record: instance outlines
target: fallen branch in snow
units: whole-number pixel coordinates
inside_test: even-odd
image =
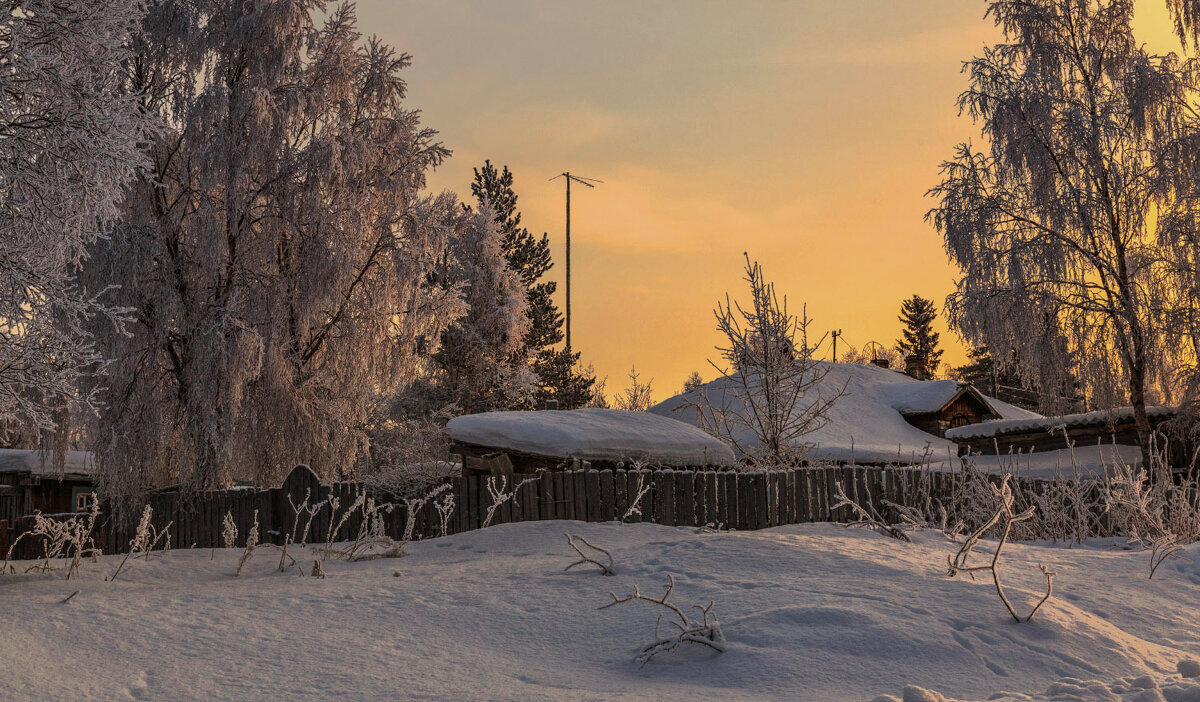
[[[842,525],[846,527],[864,527],[887,535],[895,539],[911,543],[911,539],[905,532],[895,525],[887,524],[883,518],[868,501],[868,509],[847,498],[841,481],[835,481],[835,498],[838,502],[831,508],[835,510],[842,507],[849,507],[858,519]]]
[[[1002,550],[1010,534],[1013,524],[1028,520],[1033,516],[1035,507],[1031,507],[1019,514],[1014,514],[1012,510],[1014,499],[1009,483],[1010,475],[1004,475],[999,487],[992,485],[991,487],[1000,502],[1000,506],[991,518],[985,524],[970,535],[954,557],[947,556],[950,578],[960,573],[967,573],[973,579],[975,572],[987,571],[991,573],[998,596],[1010,614],[1017,623],[1030,621],[1039,609],[1052,596],[1054,572],[1039,563],[1039,568],[1046,579],[1046,593],[1033,608],[1027,617],[1023,619],[1018,615],[1006,595],[1000,580],[998,565]],[[967,561],[973,550],[985,533],[1002,521],[1003,527],[990,564],[981,566],[968,566]]]
[[[572,563],[563,570],[568,571],[572,568],[579,565],[592,564],[600,568],[603,575],[610,576],[615,574],[614,560],[610,552],[602,548],[593,545],[581,536],[574,536],[570,534],[564,534],[568,543],[575,551],[581,559]],[[576,539],[586,547],[607,557],[608,562],[607,565],[594,558],[587,555],[582,551],[576,541]]]
[[[609,593],[613,601],[600,607],[601,610],[636,600],[642,600],[668,609],[679,621],[669,620],[679,633],[672,637],[662,637],[659,632],[660,617],[655,632],[656,640],[642,648],[641,652],[635,659],[643,666],[658,654],[675,651],[684,642],[704,645],[720,653],[726,650],[725,639],[719,623],[712,611],[715,603],[710,601],[707,606],[694,605],[690,608],[700,612],[702,620],[697,622],[690,619],[683,609],[668,601],[674,587],[673,575],[669,574],[663,597],[657,599],[645,596],[635,584],[633,594],[623,598],[618,598],[615,593]]]

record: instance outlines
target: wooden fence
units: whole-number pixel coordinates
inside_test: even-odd
[[[651,522],[671,526],[721,525],[730,529],[751,530],[804,522],[846,522],[854,519],[851,507],[834,508],[836,485],[840,481],[849,499],[886,513],[884,501],[907,505],[919,484],[937,501],[948,500],[958,475],[901,468],[827,466],[767,472],[724,472],[673,470],[583,470],[497,477],[476,476],[449,478],[438,497],[414,506],[411,537],[421,539],[473,530],[483,526],[525,521],[556,520]],[[323,484],[307,466],[298,466],[279,488],[262,489],[244,488],[195,494],[161,492],[150,495],[154,527],[160,530],[170,524],[171,548],[212,548],[222,546],[222,521],[229,513],[238,531],[240,546],[258,514],[260,542],[282,543],[297,519],[293,506],[336,498],[343,512],[366,487],[356,483]],[[123,553],[133,536],[134,525],[118,525],[101,514],[93,532],[96,545],[106,553]],[[402,539],[409,522],[409,506],[401,502],[383,516],[387,535]],[[7,525],[0,521],[0,556],[8,550],[8,542],[33,526],[33,516],[24,516]],[[313,518],[308,543],[324,542],[332,525],[328,505]],[[350,538],[362,525],[362,514],[354,514],[335,535],[338,540]],[[37,558],[39,547],[35,541],[25,538],[14,552],[14,558]],[[453,510],[446,510],[448,500],[453,499]]]

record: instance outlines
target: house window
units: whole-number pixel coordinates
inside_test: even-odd
[[[73,490],[74,511],[78,512],[87,512],[91,510],[92,506],[92,502],[95,498],[95,494],[93,489],[88,487],[75,487]]]
[[[957,414],[952,417],[950,421],[950,428],[955,428],[975,423],[969,415],[963,414]]]

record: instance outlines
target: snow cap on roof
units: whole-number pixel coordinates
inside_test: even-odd
[[[847,393],[831,407],[826,425],[802,437],[801,441],[813,446],[810,457],[820,460],[871,462],[906,462],[921,459],[927,452],[936,460],[946,460],[957,455],[957,444],[924,432],[906,421],[903,414],[940,410],[962,390],[963,386],[952,380],[920,381],[898,372],[869,364],[849,364],[820,362],[821,372],[828,371],[810,397],[801,400],[800,406],[807,407],[816,400],[816,393],[829,398],[844,386]],[[702,397],[717,407],[731,407],[737,396],[726,392],[734,381],[720,377],[690,392],[675,396],[651,408],[650,413],[673,417],[697,426],[700,422],[692,403],[699,403]],[[999,417],[1011,419],[1041,417],[1036,414],[981,395]],[[756,445],[752,432],[747,431],[736,437],[740,445],[748,449]]]
[[[458,442],[545,456],[591,460],[624,461],[640,460],[650,464],[675,466],[729,465],[735,462],[732,450],[720,441],[695,427],[668,417],[641,412],[591,408],[565,411],[503,411],[461,416],[447,423],[446,432]]]
[[[957,439],[987,438],[1016,433],[1043,432],[1048,433],[1066,428],[1079,428],[1089,426],[1102,426],[1117,422],[1133,420],[1133,411],[1131,406],[1113,409],[1050,417],[1039,416],[996,420],[955,428],[946,432],[947,438]],[[1168,406],[1151,406],[1146,409],[1149,418],[1168,417],[1176,413],[1176,408]]]
[[[91,453],[83,451],[67,451],[62,472],[58,470],[51,455],[43,453],[35,449],[9,449],[0,449],[0,473],[28,473],[37,477],[58,477],[62,475],[71,475],[94,476],[96,472],[96,465]]]

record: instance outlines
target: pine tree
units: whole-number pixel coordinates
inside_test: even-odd
[[[521,215],[517,208],[517,196],[513,188],[513,175],[506,165],[500,171],[488,161],[482,167],[474,169],[472,192],[481,207],[490,207],[503,236],[501,249],[510,268],[519,275],[527,291],[529,326],[520,349],[514,353],[514,363],[529,363],[538,379],[537,403],[544,405],[553,399],[560,410],[585,406],[591,401],[595,376],[579,370],[579,353],[552,348],[564,340],[563,317],[552,299],[557,287],[556,282],[541,279],[553,267],[547,234],[538,239],[521,224]]]
[[[932,377],[938,368],[943,351],[938,348],[939,334],[932,329],[932,322],[938,316],[933,302],[916,294],[902,303],[901,313],[898,318],[904,325],[903,338],[898,340],[896,346],[906,355],[915,355],[923,358],[923,377],[928,378]]]

